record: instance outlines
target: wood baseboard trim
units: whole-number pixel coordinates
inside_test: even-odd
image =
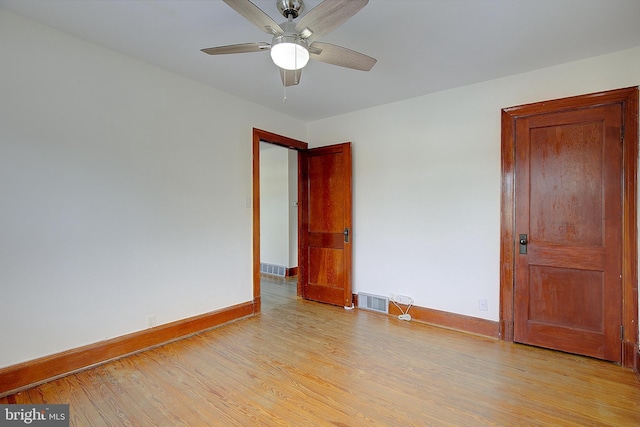
[[[635,370],[637,373],[637,370],[640,366],[638,366],[638,344],[630,341],[622,340],[622,356],[621,365],[626,368],[630,368]]]
[[[412,306],[409,312],[413,321],[424,323],[435,326],[478,335],[499,339],[500,327],[499,322],[453,313],[447,312],[416,306]],[[402,313],[394,304],[389,304],[389,314],[396,316]],[[407,306],[400,305],[401,308],[406,311]]]
[[[637,352],[636,350],[635,359],[634,370],[639,381],[640,381],[640,350],[638,350]]]
[[[286,277],[294,277],[298,275],[298,267],[292,267],[286,269]]]
[[[31,387],[98,365],[172,342],[254,314],[256,304],[252,301],[181,320],[125,335],[14,365],[0,369],[0,398]]]

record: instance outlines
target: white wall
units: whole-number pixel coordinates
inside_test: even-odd
[[[252,130],[253,126],[298,139],[306,139],[306,124],[116,53],[101,48],[0,10],[0,247],[0,368],[24,361],[146,328],[146,315],[156,314],[158,325],[252,300],[252,211],[246,205],[251,199]]]
[[[266,263],[280,265],[290,268],[298,266],[298,210],[297,206],[298,170],[298,158],[297,151],[267,143],[261,142],[260,161],[260,215],[261,225],[260,230],[261,262]]]
[[[288,150],[288,169],[289,211],[289,267],[298,267],[298,152],[295,150]]]
[[[500,158],[500,113],[502,108],[545,100],[631,86],[640,85],[640,47],[608,55],[455,89],[313,122],[309,124],[310,146],[314,147],[346,141],[353,141],[354,180],[354,292],[370,292],[383,295],[392,293],[409,295],[420,306],[493,320],[499,320]],[[479,311],[479,298],[488,298],[488,311]]]
[[[290,244],[289,237],[289,186],[288,149],[271,144],[260,143],[267,147],[260,152],[260,262],[289,267],[289,248]]]

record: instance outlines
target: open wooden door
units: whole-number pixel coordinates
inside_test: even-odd
[[[352,169],[351,142],[300,151],[299,164],[301,183],[299,187],[299,224],[300,228],[299,243],[299,287],[301,296],[306,299],[348,307],[352,306],[351,266],[352,262]]]

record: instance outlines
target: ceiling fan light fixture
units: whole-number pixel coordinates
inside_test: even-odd
[[[297,70],[306,66],[309,60],[309,52],[305,42],[294,36],[285,35],[274,38],[271,47],[271,56],[274,63],[279,67],[286,70]]]

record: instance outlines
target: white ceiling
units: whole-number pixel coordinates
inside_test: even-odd
[[[0,7],[97,44],[133,57],[302,120],[310,121],[452,88],[625,49],[640,46],[640,0],[372,0],[356,15],[321,40],[346,47],[377,58],[378,62],[368,73],[312,61],[304,68],[300,85],[287,88],[286,101],[278,70],[266,52],[218,56],[205,55],[200,49],[214,46],[262,41],[270,42],[270,37],[252,25],[222,1],[212,0],[0,0]],[[256,4],[277,22],[285,21],[276,8],[276,0],[254,0]],[[320,0],[305,0],[306,12],[318,4]]]

